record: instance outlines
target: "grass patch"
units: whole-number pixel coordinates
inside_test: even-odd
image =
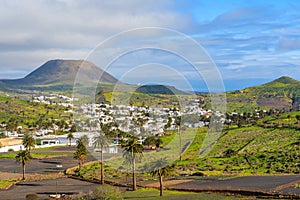
[[[126,191],[124,195],[124,199],[134,199],[155,200],[159,199],[178,200],[184,199],[195,200],[199,200],[197,199],[206,200],[216,200],[214,199],[223,200],[232,200],[239,199],[239,198],[231,196],[227,196],[218,194],[196,193],[190,192],[182,192],[169,190],[165,190],[164,192],[164,196],[162,197],[159,196],[159,190],[153,189],[138,189],[140,190],[134,192],[132,191]]]
[[[296,183],[298,184],[294,184],[293,187],[296,188],[300,188],[300,183]]]
[[[72,152],[68,153],[64,152],[44,152],[42,153],[31,153],[32,157],[35,158],[41,158],[55,156],[72,156],[73,154]],[[0,159],[11,158],[9,159],[14,159],[17,153],[18,152],[13,152],[15,153],[10,153],[0,154]]]
[[[2,189],[6,189],[15,183],[16,183],[16,180],[0,180],[0,191]]]

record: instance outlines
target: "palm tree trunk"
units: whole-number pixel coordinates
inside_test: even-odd
[[[69,146],[71,146],[71,137],[69,140]]]
[[[179,142],[180,154],[180,162],[182,159],[182,145],[181,132],[180,127],[178,127],[179,138]]]
[[[82,160],[80,158],[79,163],[79,171],[81,171],[82,165]]]
[[[104,170],[103,155],[103,148],[101,148],[101,183],[103,186],[104,182]]]
[[[22,175],[23,173],[22,180],[25,180],[25,169],[26,171],[25,167],[26,169],[25,164],[24,162],[22,166],[23,166],[23,171]]]
[[[163,196],[163,178],[160,174],[159,178],[160,188],[160,196]]]
[[[133,158],[133,164],[132,168],[133,178],[133,191],[136,191],[137,189],[136,183],[136,179],[135,168],[136,168],[135,163],[135,158]]]

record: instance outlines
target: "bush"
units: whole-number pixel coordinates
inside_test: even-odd
[[[206,175],[202,172],[196,172],[191,175],[192,176],[204,176]]]
[[[88,200],[118,200],[123,199],[121,191],[117,188],[109,185],[105,185],[97,187],[92,191],[91,191],[87,194],[83,195],[79,195],[79,197],[77,197],[77,200],[83,200],[81,199]]]
[[[36,194],[30,194],[26,195],[26,200],[40,200],[40,197]]]
[[[293,187],[296,188],[300,188],[300,183],[296,184],[294,184]]]
[[[76,168],[74,171],[74,172],[76,176],[80,176],[80,172],[79,168]]]

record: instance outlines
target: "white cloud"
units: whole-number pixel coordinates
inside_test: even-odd
[[[300,66],[299,57],[300,41],[299,34],[299,10],[294,10],[287,5],[284,10],[277,9],[264,3],[254,2],[248,7],[243,2],[236,6],[232,6],[229,10],[221,7],[224,2],[220,2],[219,12],[213,12],[216,16],[210,13],[210,19],[204,16],[205,21],[199,22],[196,15],[204,15],[209,7],[205,7],[205,3],[200,1],[180,2],[173,0],[158,1],[154,0],[118,0],[104,1],[92,0],[88,1],[80,0],[26,0],[22,1],[0,0],[0,78],[23,76],[48,60],[57,58],[66,59],[84,59],[92,49],[101,42],[111,36],[125,30],[144,27],[160,27],[174,29],[188,34],[200,43],[213,59],[222,73],[223,79],[252,78],[265,76],[272,77],[282,74],[291,74],[300,78],[295,68]],[[180,55],[162,54],[154,52],[130,56],[118,63],[118,68],[110,69],[114,76],[122,75],[122,70],[127,70],[134,66],[154,62],[170,66],[192,79],[198,79],[190,69],[191,65],[185,61]],[[144,34],[151,39],[143,44],[161,42],[161,48],[172,49],[183,54],[189,52],[191,64],[201,67],[202,76],[206,76],[211,71],[207,60],[206,60],[194,50],[193,45],[188,45],[184,41],[178,40],[174,43],[166,40],[171,39],[175,40],[178,38],[165,38],[161,39],[160,31],[155,32],[137,32],[137,34]],[[125,47],[134,43],[139,44],[135,39],[141,35],[131,35],[123,40],[117,40],[112,49],[106,48],[104,53],[119,52]],[[179,5],[190,4],[183,9]],[[100,63],[90,60],[103,67]]]
[[[56,56],[59,58],[67,58],[74,57],[78,59],[85,57],[83,51],[86,54],[99,43],[108,37],[121,31],[148,26],[164,27],[187,30],[189,28],[190,20],[186,15],[174,11],[175,4],[169,0],[164,1],[146,0],[131,0],[123,1],[119,0],[109,1],[76,1],[68,0],[64,1],[60,0],[50,1],[46,0],[38,1],[29,0],[21,1],[8,1],[0,1],[0,66],[29,66],[36,67],[37,60],[39,61]],[[27,60],[26,55],[29,55]],[[35,55],[36,58],[31,57]]]

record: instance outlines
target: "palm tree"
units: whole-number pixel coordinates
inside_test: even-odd
[[[83,146],[84,144],[87,148],[89,144],[89,137],[86,135],[84,135],[79,138],[79,139],[83,144]]]
[[[18,154],[17,154],[15,158],[16,158],[16,162],[19,162],[17,163],[22,164],[23,174],[22,180],[25,180],[25,172],[26,168],[25,168],[27,163],[31,160],[29,159],[32,159],[30,152],[26,150],[20,150]]]
[[[101,152],[101,156],[100,160],[101,162],[101,184],[104,184],[104,168],[103,155],[103,151],[105,147],[108,147],[109,143],[107,137],[106,138],[105,134],[101,133],[97,133],[94,137],[93,146],[97,148],[100,148]]]
[[[36,143],[35,139],[31,136],[27,134],[25,134],[23,138],[23,142],[22,140],[23,145],[27,151],[28,149],[29,153],[33,147],[34,148]]]
[[[74,158],[77,159],[78,159],[79,163],[79,172],[82,168],[82,166],[84,161],[87,156],[87,149],[82,140],[80,139],[77,141],[76,150],[74,154]]]
[[[165,177],[171,174],[169,173],[172,171],[170,166],[168,166],[166,161],[165,159],[161,159],[157,161],[154,165],[154,169],[151,173],[152,177],[157,176],[159,177],[160,191],[160,196],[163,196],[163,177]]]
[[[122,145],[123,149],[123,157],[125,158],[125,162],[126,164],[130,164],[132,165],[133,183],[133,191],[136,191],[137,187],[136,186],[136,176],[135,172],[136,168],[136,162],[137,162],[141,161],[143,153],[143,149],[144,149],[143,145],[142,145],[138,143],[137,144],[138,140],[136,137],[132,137],[134,138],[130,138],[126,143],[125,141]]]
[[[67,138],[69,141],[69,146],[71,146],[71,142],[73,138],[74,140],[74,135],[71,133],[70,132],[67,136]]]
[[[175,118],[175,124],[177,125],[178,129],[179,139],[179,143],[180,157],[180,162],[182,159],[182,145],[181,130],[181,116],[179,116]]]

